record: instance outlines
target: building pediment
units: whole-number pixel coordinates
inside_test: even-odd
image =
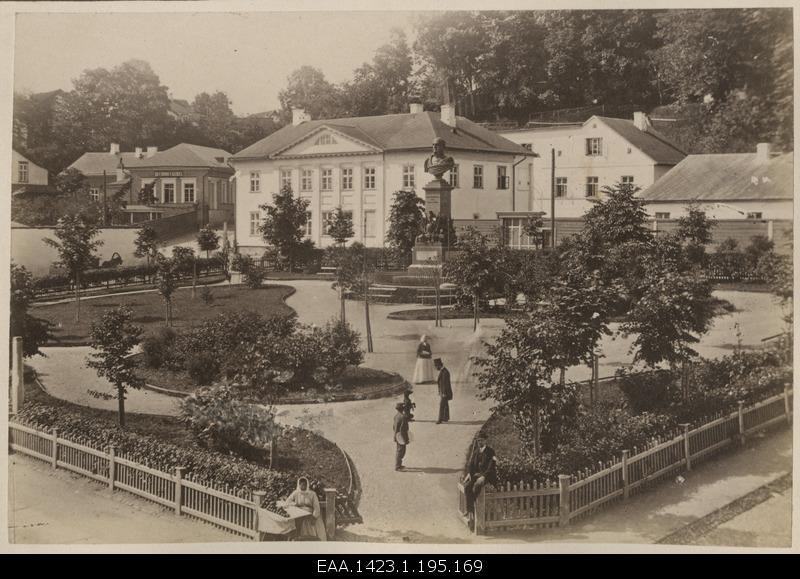
[[[334,127],[322,126],[272,154],[270,158],[277,159],[304,157],[331,156],[344,155],[371,154],[381,152],[381,149],[353,135],[346,134]]]

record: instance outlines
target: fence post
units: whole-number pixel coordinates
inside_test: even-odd
[[[183,488],[182,481],[185,467],[175,467],[175,490],[174,495],[175,515],[180,517],[182,504]]]
[[[569,492],[570,488],[570,475],[559,475],[559,487],[560,491],[559,512],[559,526],[564,526],[568,525],[570,516],[570,496]]]
[[[738,413],[739,435],[739,441],[741,445],[744,445],[746,441],[744,422],[744,411],[743,413],[744,402],[739,400],[738,405]]]
[[[787,423],[791,425],[792,419],[792,411],[790,403],[789,394],[790,383],[784,383],[784,408],[786,416]]]
[[[253,541],[261,541],[261,534],[259,530],[259,513],[262,507],[263,500],[267,493],[263,491],[255,491],[251,494],[253,495],[254,511],[254,522]]]
[[[629,499],[629,481],[628,462],[630,451],[628,450],[622,450],[622,473],[623,495],[623,499]]]
[[[11,414],[14,415],[18,414],[24,403],[24,379],[23,348],[22,337],[17,336],[12,339],[12,363],[11,394],[11,404],[12,402]]]
[[[113,445],[109,447],[108,451],[109,453],[108,458],[109,462],[108,469],[109,485],[109,489],[112,493],[114,491],[116,471],[115,448]]]
[[[325,513],[325,526],[326,534],[329,539],[335,535],[336,527],[336,488],[325,488],[324,490],[326,506]]]
[[[53,469],[57,468],[58,446],[58,431],[55,427],[52,430],[52,450],[51,465]]]
[[[486,511],[486,492],[485,487],[481,487],[479,495],[475,497],[474,510],[474,533],[477,535],[485,533]]]
[[[683,428],[684,454],[685,454],[686,466],[687,471],[691,471],[691,455],[690,450],[689,431],[690,425],[687,423],[683,423],[679,425]]]

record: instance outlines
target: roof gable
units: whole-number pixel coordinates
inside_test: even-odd
[[[593,116],[585,122],[584,127],[594,120],[599,121],[608,127],[657,164],[677,165],[686,157],[686,153],[658,132],[651,128],[646,131],[639,130],[630,120],[597,116]]]
[[[283,158],[299,156],[317,156],[374,153],[381,152],[382,148],[368,141],[372,140],[353,127],[339,127],[331,125],[320,125],[294,142],[274,152],[271,157],[278,158]]]

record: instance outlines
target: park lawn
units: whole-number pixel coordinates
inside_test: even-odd
[[[307,430],[295,428],[281,431],[276,442],[276,460],[273,465],[273,469],[295,475],[310,475],[329,486],[335,487],[339,492],[347,493],[350,483],[350,475],[343,453],[334,443],[317,434]],[[195,450],[199,448],[191,433],[180,421],[177,417],[126,413],[126,430],[139,434],[153,437],[165,443]],[[81,406],[55,398],[44,392],[32,381],[26,381],[26,401],[37,402],[76,413],[108,427],[117,427],[117,412]],[[251,462],[260,463],[247,459]]]
[[[289,403],[315,403],[350,400],[361,400],[398,395],[411,386],[401,376],[376,369],[361,367],[350,367],[342,374],[341,387],[332,389],[312,388],[289,392],[276,400],[276,404]],[[179,392],[191,393],[200,388],[185,371],[176,371],[162,367],[157,369],[147,367],[144,363],[144,356],[140,354],[136,356],[139,363],[137,372],[149,385]]]
[[[74,318],[75,306],[73,301],[52,305],[35,306],[30,310],[34,316],[48,320],[51,324],[51,338],[47,346],[65,346],[88,345],[91,323],[109,309],[124,305],[133,311],[133,322],[142,327],[148,333],[164,325],[165,305],[162,297],[156,292],[126,295],[115,295],[81,301],[81,319],[76,322]],[[244,286],[212,286],[213,302],[207,305],[200,297],[202,287],[198,286],[197,297],[191,298],[191,288],[181,288],[173,294],[173,328],[179,330],[216,316],[243,311],[255,311],[265,316],[290,314],[295,311],[285,304],[285,299],[295,291],[293,287],[281,285],[266,285],[258,289],[250,289]]]

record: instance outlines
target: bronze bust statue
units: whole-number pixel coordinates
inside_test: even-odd
[[[443,174],[451,170],[454,166],[454,158],[445,155],[445,141],[441,138],[436,138],[433,143],[433,154],[425,160],[424,167],[425,172],[432,174],[436,178],[440,180]]]

